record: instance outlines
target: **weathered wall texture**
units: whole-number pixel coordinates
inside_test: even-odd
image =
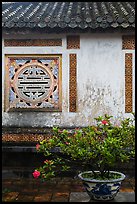
[[[3,57],[3,116],[2,122],[4,127],[29,127],[46,127],[59,126],[64,127],[87,126],[93,123],[93,118],[99,115],[103,115],[105,113],[113,115],[116,117],[122,117],[131,116],[131,113],[125,114],[125,64],[124,60],[125,52],[122,48],[122,34],[116,33],[106,34],[99,33],[100,34],[80,34],[80,49],[67,49],[67,43],[65,34],[51,35],[29,35],[21,36],[13,35],[5,38],[32,38],[36,39],[37,37],[42,38],[61,38],[63,47],[4,47],[4,41],[3,44],[3,49],[2,53]],[[62,54],[62,112],[4,112],[4,64],[4,54]],[[77,111],[74,113],[69,111],[69,54],[73,54],[73,53],[77,54]],[[134,68],[133,70],[133,98],[134,96]],[[133,99],[133,112],[134,110],[134,97]],[[133,68],[134,66],[134,56],[133,58]],[[131,53],[135,53],[132,49]]]

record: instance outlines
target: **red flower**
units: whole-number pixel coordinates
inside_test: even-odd
[[[36,150],[39,150],[40,146],[39,144],[36,144]]]
[[[108,125],[108,123],[105,119],[104,121],[103,119],[102,124],[107,125]]]
[[[75,128],[75,130],[79,130],[79,128]]]
[[[37,179],[40,175],[40,172],[36,170],[33,172],[33,177]]]

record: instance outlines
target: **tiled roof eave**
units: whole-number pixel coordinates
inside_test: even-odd
[[[30,22],[26,23],[22,22],[18,24],[19,23],[10,22],[6,22],[8,23],[2,23],[2,27],[7,29],[11,29],[12,27],[12,29],[16,28],[21,29],[19,28],[31,29],[35,28],[42,29],[47,29],[51,30],[58,29],[82,29],[80,30],[88,29],[92,29],[94,30],[99,28],[103,29],[110,28],[133,28],[134,30],[135,26],[135,23],[130,24],[130,25],[126,22],[121,23],[123,24],[119,24],[116,22],[110,23],[112,24],[101,23],[97,25],[93,24],[87,25],[89,24],[83,24],[79,25],[75,24],[76,25],[72,24],[68,25],[67,24],[59,23],[55,25],[48,23],[50,24],[44,24],[40,23],[38,24]]]
[[[43,29],[43,28],[51,30],[52,29],[80,29],[84,30],[88,28],[89,29],[95,29],[102,28],[100,29],[115,28],[124,28],[135,27],[135,13],[134,2],[19,2],[15,3],[16,2],[8,4],[4,4],[2,8],[2,27],[7,29],[16,28],[23,28],[21,29],[28,28],[26,29],[32,28],[36,28]]]
[[[124,33],[126,32],[131,33],[135,33],[135,28],[131,27],[125,28],[120,27],[114,28],[110,28],[110,27],[105,29],[103,28],[98,28],[94,29],[90,28],[83,29],[77,28],[74,29],[70,28],[62,29],[64,28],[53,28],[55,29],[47,28],[23,28],[25,29],[19,28],[3,28],[2,33],[7,35],[16,34],[22,34],[24,35],[33,33],[34,34],[38,34],[36,33],[42,34],[43,32],[43,34],[47,33],[48,35],[48,33],[52,34],[71,33],[118,33],[116,32],[120,33]]]

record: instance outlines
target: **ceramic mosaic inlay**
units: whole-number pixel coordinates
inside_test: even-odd
[[[9,95],[7,99],[8,107],[10,109],[31,109],[58,110],[60,109],[59,90],[59,79],[60,75],[59,73],[61,64],[60,57],[61,56],[52,56],[50,57],[8,57],[7,60],[7,64],[6,69],[8,76],[6,80],[6,84],[9,83],[9,87],[8,91],[6,88],[6,92],[10,94]]]
[[[122,49],[129,49],[134,50],[135,48],[135,36],[131,35],[124,35],[126,36],[122,36]]]
[[[132,112],[132,53],[126,53],[125,56],[125,112],[129,113]]]
[[[62,46],[62,40],[60,39],[8,39],[4,40],[4,46]]]
[[[2,142],[36,142],[44,140],[44,139],[48,139],[52,137],[51,135],[37,134],[31,134],[26,133],[22,134],[3,134],[2,137]]]
[[[70,72],[69,87],[69,111],[72,112],[76,112],[76,107],[77,91],[77,79],[76,74],[77,62],[77,58],[76,54],[70,54]]]
[[[80,36],[74,36],[76,35],[72,36],[67,36],[67,49],[80,49]]]

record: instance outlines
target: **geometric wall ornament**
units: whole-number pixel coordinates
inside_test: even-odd
[[[69,57],[70,66],[69,77],[69,111],[72,112],[76,112],[76,108],[77,96],[77,55],[75,54],[70,54]]]
[[[36,110],[43,111],[61,111],[61,55],[22,55],[6,55],[6,64],[5,69],[6,67],[5,82],[5,111],[29,110],[38,111]]]
[[[53,135],[42,134],[36,133],[38,134],[28,133],[20,133],[16,134],[12,133],[4,133],[2,136],[2,140],[3,144],[5,141],[6,143],[9,142],[18,142],[16,143],[21,142],[21,143],[24,142],[34,142],[32,143],[36,142],[39,142],[43,140],[45,140],[53,137],[51,136]]]
[[[60,39],[5,39],[4,42],[4,46],[8,47],[7,46],[13,47],[11,46],[62,46],[62,40]]]
[[[135,36],[133,35],[126,35],[122,36],[122,49],[127,49],[134,50],[135,48]]]
[[[80,37],[81,36],[77,35],[72,36],[74,35],[70,36],[67,36],[67,49],[80,49]]]
[[[131,113],[132,111],[132,53],[125,53],[125,112],[127,113]]]

